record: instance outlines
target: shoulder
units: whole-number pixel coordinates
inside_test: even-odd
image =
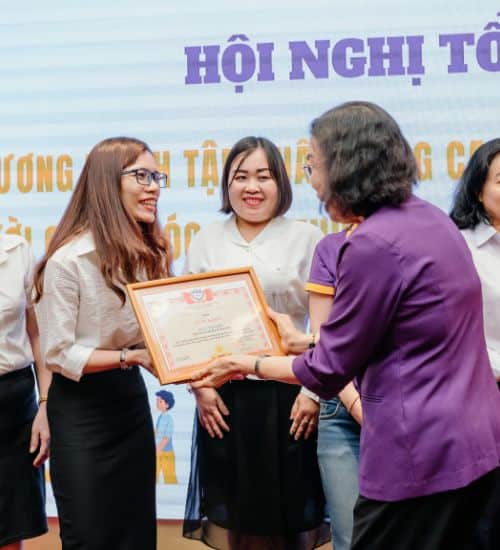
[[[23,237],[16,235],[6,234],[2,234],[0,237],[0,249],[2,249],[6,252],[9,252],[19,247],[25,249],[29,249],[29,245],[27,241]]]
[[[399,264],[401,260],[401,255],[399,243],[387,235],[382,234],[376,231],[376,227],[371,227],[365,222],[342,243],[341,242],[338,254],[339,265],[348,263],[354,265],[356,269],[372,270],[376,266],[380,266],[389,269],[392,264],[399,269]]]
[[[468,228],[470,229],[464,229],[460,230],[461,235],[462,235],[469,247],[470,248],[472,248],[474,243],[475,236],[475,232],[473,228]]]
[[[77,274],[83,258],[92,253],[96,250],[92,235],[88,231],[72,239],[57,249],[47,262],[47,269],[62,272]]]
[[[9,272],[13,270],[15,272],[27,274],[31,272],[33,259],[30,246],[26,240],[18,235],[2,234],[0,237],[0,265],[8,261],[8,266]]]
[[[342,245],[346,239],[346,230],[336,233],[329,234],[323,237],[318,243],[316,247],[316,254],[320,256],[326,256],[337,255]]]
[[[304,241],[318,243],[324,236],[323,232],[316,226],[308,222],[286,218],[287,217],[280,217],[275,219],[275,228],[284,236],[289,238],[292,234],[294,239],[300,239]]]
[[[216,220],[200,228],[200,229],[193,238],[193,243],[198,242],[210,241],[222,235],[229,221],[230,220]]]
[[[17,235],[3,234],[0,237],[0,263],[2,263],[10,257],[10,262],[14,262],[21,269],[28,270],[32,260],[32,252],[29,243],[22,237]]]
[[[95,251],[95,246],[93,238],[89,231],[75,237],[58,248],[54,253],[49,260],[60,263],[69,263],[75,261],[80,257]]]

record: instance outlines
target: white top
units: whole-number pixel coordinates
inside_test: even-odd
[[[5,235],[0,235],[0,372],[0,376],[25,367],[33,361],[33,355],[29,338],[26,329],[26,309],[31,306],[31,281],[34,263],[32,254],[28,243],[22,238],[16,235]]]
[[[491,366],[496,377],[500,377],[500,234],[490,224],[480,223],[473,229],[462,230],[463,235],[471,251],[473,259],[481,281],[483,301],[483,310],[486,340]]]
[[[269,305],[276,311],[289,314],[297,328],[304,330],[306,325],[308,310],[308,294],[303,288],[308,279],[315,246],[323,236],[320,229],[308,223],[292,220],[282,217],[272,219],[264,229],[249,243],[244,239],[237,228],[235,216],[223,221],[217,221],[199,231],[192,241],[187,254],[184,272],[194,273],[247,266],[253,266]]]
[[[93,239],[90,233],[85,233],[58,249],[47,263],[44,275],[44,291],[40,302],[35,306],[40,330],[42,352],[48,368],[76,381],[81,378],[83,369],[94,349],[119,350],[125,347],[130,348],[142,342],[142,336],[133,311],[128,299],[123,307],[119,298],[106,284],[100,270],[100,266]]]

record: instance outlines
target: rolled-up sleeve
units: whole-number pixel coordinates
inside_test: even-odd
[[[337,275],[337,292],[329,319],[321,327],[319,341],[315,348],[297,357],[293,363],[293,370],[300,383],[323,398],[333,397],[369,364],[394,317],[399,304],[404,285],[399,255],[389,244],[375,235],[364,233],[354,235],[341,247]]]
[[[44,292],[36,308],[41,340],[41,348],[48,368],[76,381],[80,380],[84,368],[94,348],[76,343],[76,333],[79,311],[79,292],[78,275],[76,267],[72,271],[72,266],[63,265],[52,258],[46,264],[44,276]]]

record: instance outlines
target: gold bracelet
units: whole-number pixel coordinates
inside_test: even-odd
[[[40,406],[42,402],[47,402],[48,398],[46,395],[41,395],[38,400],[38,406]]]
[[[351,414],[351,412],[355,404],[359,399],[360,401],[360,395],[358,394],[347,409],[349,414]]]

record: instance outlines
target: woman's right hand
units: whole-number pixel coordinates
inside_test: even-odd
[[[155,376],[157,376],[149,353],[147,349],[143,348],[139,348],[135,349],[128,349],[126,356],[126,363],[129,365],[140,365],[143,367]]]
[[[294,325],[292,320],[289,315],[277,312],[268,307],[267,312],[272,321],[276,324],[281,340],[281,345],[285,353],[297,354],[306,351],[311,341],[311,336],[300,332]]]
[[[198,388],[193,390],[196,400],[199,421],[203,428],[206,429],[212,439],[216,437],[223,439],[223,431],[229,432],[230,430],[223,416],[229,415],[229,411],[219,394],[214,388]]]

